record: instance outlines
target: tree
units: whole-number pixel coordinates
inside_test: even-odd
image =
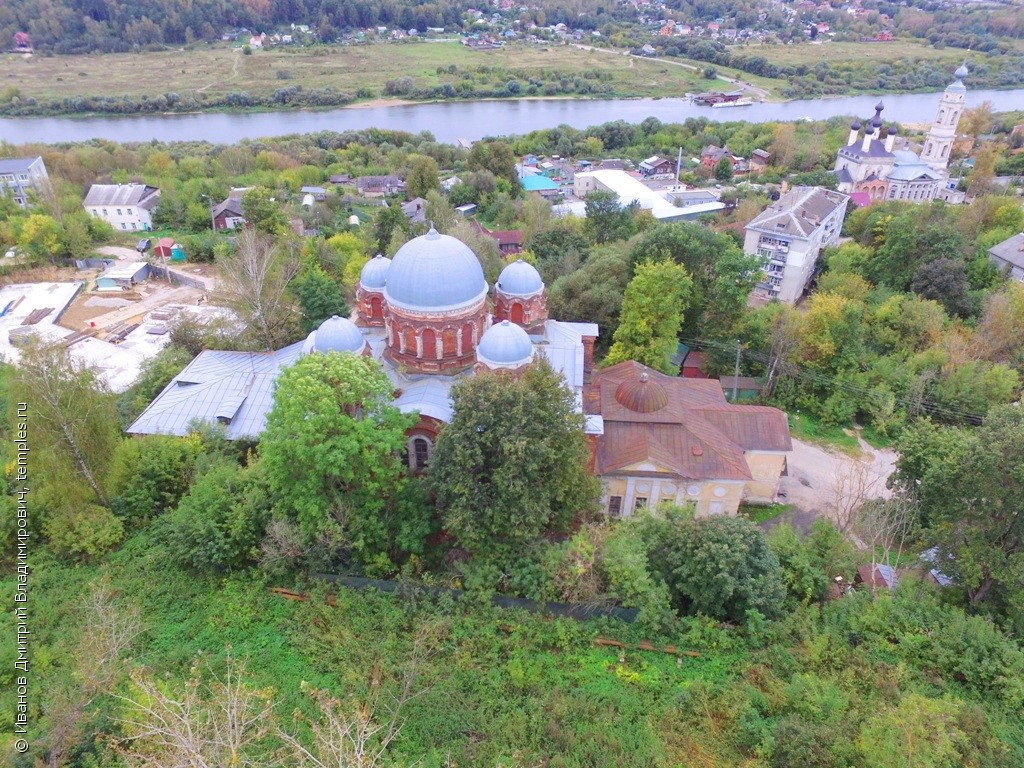
[[[342,289],[338,282],[317,265],[311,265],[291,283],[290,290],[298,302],[301,312],[301,326],[303,331],[307,333],[317,328],[325,320],[335,315],[345,317],[350,313]]]
[[[270,236],[259,231],[246,229],[239,233],[235,250],[219,260],[219,287],[225,304],[235,311],[259,347],[268,351],[280,348],[294,337],[297,317],[290,300],[289,285],[300,269],[299,262],[290,249],[280,248]]]
[[[921,264],[915,272],[911,285],[913,291],[923,298],[935,300],[941,304],[951,316],[967,317],[973,310],[969,289],[966,267],[963,261],[941,258]]]
[[[782,569],[777,558],[768,545],[762,532],[753,522],[743,517],[678,518],[665,528],[664,536],[654,547],[651,561],[669,586],[675,606],[684,612],[735,621],[746,621],[753,611],[769,618],[779,614],[785,594]]]
[[[591,512],[598,494],[597,481],[587,473],[588,453],[583,416],[576,411],[574,394],[559,374],[542,358],[518,378],[504,375],[482,375],[461,380],[451,389],[455,415],[439,436],[427,476],[440,508],[443,526],[461,545],[477,553],[507,555],[535,543],[546,529],[564,530],[574,518]]]
[[[22,225],[19,241],[19,246],[31,255],[34,259],[56,261],[56,258],[64,252],[64,230],[60,223],[46,214],[33,213],[28,216]]]
[[[733,168],[731,160],[727,157],[723,157],[717,163],[714,170],[714,177],[717,181],[724,182],[732,181],[733,177]]]
[[[924,537],[938,547],[942,570],[963,588],[972,607],[978,608],[987,603],[1012,607],[1019,617],[1024,605],[1021,596],[1024,585],[1024,517],[1018,513],[1024,505],[1024,412],[1012,405],[992,408],[978,429],[940,427],[924,421],[906,428],[897,442],[898,458],[893,482],[899,487],[918,494]]]
[[[407,193],[411,198],[420,197],[425,198],[429,192],[440,190],[439,168],[436,160],[429,156],[420,156],[411,162],[406,180]]]
[[[472,171],[490,171],[496,178],[508,180],[513,192],[517,192],[521,187],[516,169],[516,159],[511,147],[505,141],[478,141],[473,143],[467,158],[467,168]]]
[[[670,357],[676,350],[686,302],[691,293],[692,282],[684,267],[669,261],[639,263],[625,293],[618,327],[615,332],[612,345],[605,363],[611,365],[628,360],[633,360],[664,373],[674,373]]]
[[[866,544],[870,553],[872,571],[879,563],[893,568],[893,553],[898,557],[909,542],[917,527],[918,512],[916,500],[907,493],[902,492],[885,499],[876,499],[862,505],[858,511],[854,526],[858,538]]]
[[[262,465],[257,462],[244,469],[232,461],[219,460],[200,475],[174,510],[167,515],[165,540],[171,557],[182,565],[193,570],[219,572],[246,565],[254,559],[269,515],[270,501],[261,472]]]
[[[758,256],[744,254],[732,238],[692,223],[675,223],[652,228],[635,241],[631,254],[634,264],[643,261],[659,261],[668,258],[685,267],[693,281],[692,301],[682,327],[684,337],[697,338],[709,331],[713,338],[715,330],[728,328],[741,316],[749,288],[761,278],[761,263]]]
[[[537,258],[537,267],[548,283],[562,275],[571,275],[586,261],[590,254],[590,244],[582,232],[578,220],[569,218],[553,221],[535,235],[529,243],[530,249]]]
[[[71,675],[67,683],[47,692],[45,705],[47,734],[48,765],[52,768],[65,764],[67,755],[81,740],[83,732],[96,713],[92,709],[97,699],[116,687],[126,676],[125,658],[142,630],[138,608],[117,598],[108,581],[102,580],[92,584],[81,606],[84,615],[76,644],[71,654]]]
[[[42,469],[43,481],[54,493],[53,501],[73,505],[77,502],[77,487],[83,481],[91,491],[93,499],[106,506],[108,502],[104,482],[111,457],[120,438],[113,396],[93,368],[71,357],[65,346],[35,342],[24,349],[15,376],[11,404],[26,403],[32,431],[32,458],[39,462],[35,467]]]
[[[394,236],[403,231],[406,224],[406,218],[400,206],[395,202],[386,207],[382,208],[377,214],[374,221],[375,230],[376,254],[386,254]]]
[[[589,193],[585,199],[586,214],[585,223],[586,230],[594,242],[600,244],[629,238],[633,234],[632,207],[620,205],[618,194],[603,190],[596,190]]]
[[[257,230],[265,234],[276,235],[286,231],[288,223],[286,217],[277,201],[272,196],[269,189],[257,186],[249,189],[242,195],[242,208],[246,221]]]
[[[186,438],[169,435],[148,435],[137,439],[122,441],[117,447],[110,472],[111,504],[113,510],[123,519],[135,524],[144,524],[175,507],[192,482],[196,461],[202,449],[198,436],[192,434]]]
[[[246,664],[228,655],[223,674],[219,676],[195,663],[186,684],[167,683],[143,669],[132,671],[133,688],[130,695],[117,697],[126,705],[127,715],[121,722],[122,734],[113,747],[119,756],[129,768],[151,768],[155,766],[230,766],[243,765],[264,768],[279,764],[270,757],[267,740],[272,731],[274,700],[271,688],[255,689],[247,678]]]
[[[402,518],[402,495],[407,479],[399,454],[406,448],[406,431],[416,423],[416,417],[402,414],[391,403],[394,387],[375,360],[364,356],[334,353],[306,355],[280,375],[260,448],[276,516],[295,521],[309,541],[328,536],[342,553],[364,563],[386,553],[415,547],[416,538],[422,534],[421,522]]]
[[[612,338],[616,329],[624,293],[630,278],[630,262],[623,244],[615,244],[595,250],[594,254],[579,268],[558,278],[549,288],[549,306],[551,315],[567,321],[597,322],[600,330],[599,340]]]
[[[868,717],[861,728],[857,743],[866,768],[952,768],[964,764],[959,746],[967,742],[967,736],[957,723],[958,709],[954,702],[938,699],[931,699],[916,693],[910,693],[901,698],[897,706],[880,710]]]

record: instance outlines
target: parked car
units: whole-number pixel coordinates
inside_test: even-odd
[[[140,254],[145,252],[150,249],[151,243],[151,239],[147,238],[142,238],[139,242],[136,247],[136,249]]]

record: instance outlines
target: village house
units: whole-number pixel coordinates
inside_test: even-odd
[[[603,506],[610,517],[627,516],[665,502],[694,509],[697,515],[735,515],[742,501],[765,503],[774,501],[792,444],[785,412],[771,407],[728,404],[719,381],[668,376],[629,361],[598,371],[584,391],[585,412],[601,419],[602,435],[591,438],[595,460],[595,472],[604,484]]]
[[[668,175],[675,175],[676,165],[676,161],[655,156],[646,159],[639,164],[639,169],[642,175],[649,177]]]
[[[92,185],[83,202],[83,206],[90,215],[107,221],[116,231],[148,231],[152,229],[152,212],[156,209],[159,199],[160,189],[142,184],[130,183],[128,184],[104,185],[96,184]]]
[[[371,176],[359,177],[356,181],[357,189],[360,195],[366,197],[381,197],[404,192],[406,186],[404,181],[393,175],[387,175],[383,176]]]
[[[1024,233],[1019,233],[999,243],[988,250],[989,262],[1005,276],[1015,280],[1024,281]]]

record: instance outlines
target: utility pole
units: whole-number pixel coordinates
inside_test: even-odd
[[[734,372],[734,377],[732,393],[732,402],[735,403],[738,395],[738,380],[740,369],[741,347],[741,342],[737,338],[736,343],[736,356]]]
[[[682,152],[681,145],[678,149],[676,169],[676,179],[678,183],[681,172]]]

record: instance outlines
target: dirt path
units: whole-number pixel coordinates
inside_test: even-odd
[[[781,500],[793,505],[802,512],[814,515],[831,515],[840,479],[844,478],[849,482],[853,477],[869,498],[889,495],[886,482],[895,468],[896,452],[890,449],[876,450],[861,439],[861,457],[855,458],[808,443],[794,439],[792,452],[788,456],[788,476],[781,479],[781,493],[786,495]]]
[[[222,81],[214,81],[194,90],[197,92],[204,92],[218,82],[228,82],[237,79],[241,52],[242,48],[235,48],[233,51],[233,60],[231,76]]]
[[[695,72],[702,72],[702,67],[695,65],[663,58],[634,55],[628,52],[580,44],[572,44],[581,50],[601,52],[616,55],[622,55],[630,58],[629,67],[633,67],[633,59],[655,62],[683,68]],[[768,99],[769,95],[767,91],[737,79],[731,78],[718,74],[716,78],[735,86],[763,101]]]

